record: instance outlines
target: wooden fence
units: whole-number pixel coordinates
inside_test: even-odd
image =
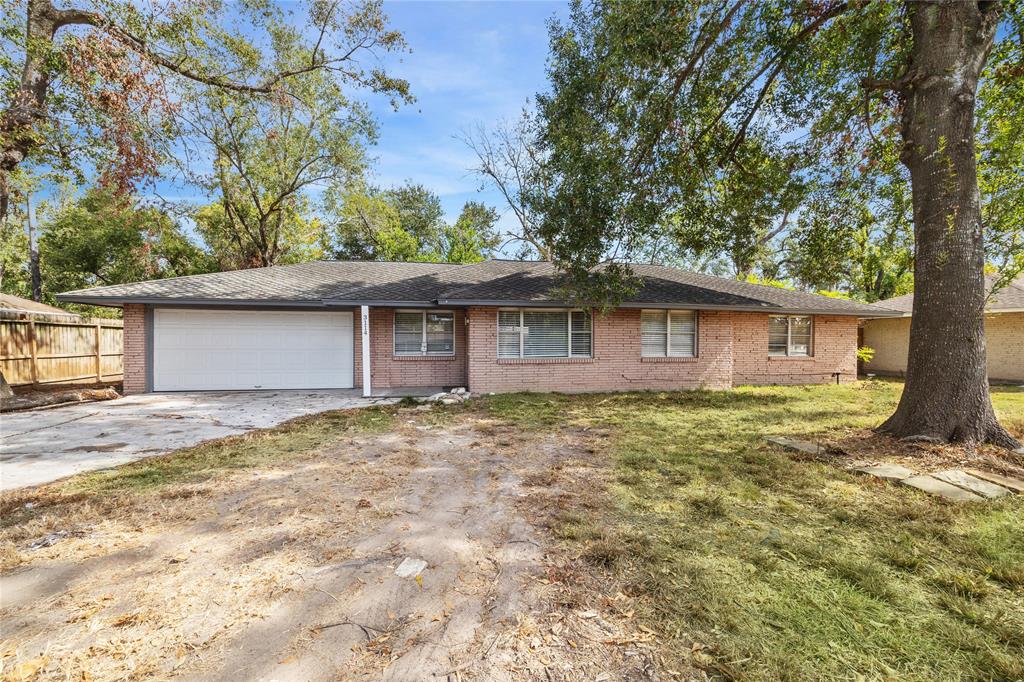
[[[87,383],[117,381],[122,378],[123,324],[122,320],[88,319],[63,321],[37,318],[33,319],[0,319],[0,370],[10,385],[69,383]]]

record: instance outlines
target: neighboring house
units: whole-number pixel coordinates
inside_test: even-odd
[[[730,387],[742,384],[797,384],[855,380],[858,317],[900,314],[848,301],[655,266],[633,266],[644,286],[608,315],[572,307],[559,294],[562,278],[551,263],[492,260],[471,265],[370,262],[320,262],[181,277],[68,292],[57,297],[63,301],[123,307],[125,339],[125,391],[292,389],[361,387],[367,396],[417,388],[465,386],[479,393],[530,390],[567,392]]]
[[[1024,278],[1019,278],[992,295],[986,307],[985,326],[988,373],[990,381],[1024,382]],[[876,350],[873,359],[864,365],[864,371],[882,374],[902,375],[906,372],[909,344],[910,326],[913,304],[913,294],[880,301],[876,305],[898,311],[901,316],[893,319],[868,319],[863,324],[862,344]],[[996,278],[986,277],[987,286],[990,290]]]
[[[8,294],[0,293],[0,317],[7,319],[26,319],[30,318],[42,319],[80,320],[81,316],[56,307]]]

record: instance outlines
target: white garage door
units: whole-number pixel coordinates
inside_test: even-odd
[[[153,391],[203,390],[353,388],[353,314],[348,312],[239,311],[155,309],[153,325]]]

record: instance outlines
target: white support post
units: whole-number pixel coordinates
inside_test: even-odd
[[[362,363],[362,390],[364,398],[372,396],[370,357],[371,359],[370,346],[370,331],[369,306],[363,305],[361,308],[361,341]]]

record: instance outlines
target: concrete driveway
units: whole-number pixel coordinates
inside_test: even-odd
[[[175,393],[135,395],[110,401],[78,404],[54,409],[9,413],[0,416],[0,491],[46,483],[85,471],[107,468],[207,441],[276,425],[296,417],[331,410],[355,408],[394,402],[394,398],[363,398],[358,389],[342,390],[315,390]]]

